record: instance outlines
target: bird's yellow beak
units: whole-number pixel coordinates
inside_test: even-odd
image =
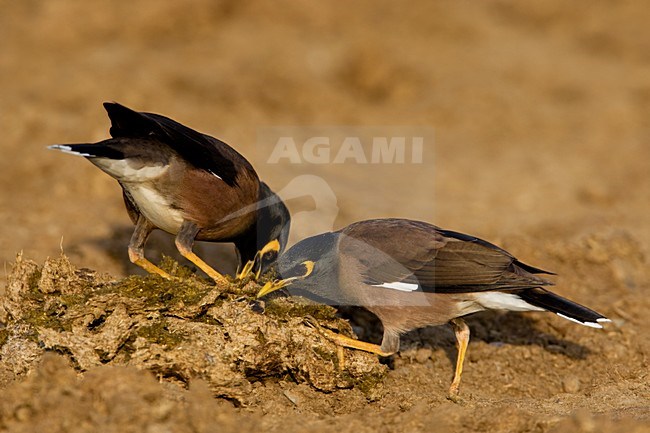
[[[273,240],[268,243],[260,250],[256,254],[253,259],[248,261],[244,266],[241,272],[237,272],[236,279],[240,281],[246,278],[252,271],[257,265],[258,269],[254,274],[255,280],[259,279],[263,267],[262,262],[262,258],[267,254],[272,252],[279,255],[280,248],[280,244],[278,240]]]
[[[295,276],[284,279],[272,281],[267,282],[263,287],[257,294],[257,298],[260,298],[266,295],[289,285],[294,281],[299,279],[303,279],[309,276],[313,272],[315,264],[313,261],[308,260],[301,263],[305,268],[305,273],[302,275]]]
[[[260,298],[275,291],[287,286],[298,277],[292,277],[282,280],[269,281],[265,284],[262,289],[258,292],[256,298]]]

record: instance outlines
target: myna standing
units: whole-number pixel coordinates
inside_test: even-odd
[[[258,272],[275,260],[287,243],[291,215],[282,201],[265,183],[260,181],[251,164],[240,154],[224,142],[196,131],[162,115],[135,111],[116,103],[103,103],[111,122],[110,134],[112,138],[93,144],[54,145],[49,148],[85,157],[96,166],[117,180],[121,187],[127,211],[135,227],[128,249],[130,261],[150,272],[169,278],[168,274],[145,258],[144,249],[147,238],[154,229],[161,229],[176,236],[175,243],[179,252],[202,270],[216,282],[225,283],[224,277],[201,259],[192,250],[194,241],[233,242],[236,248],[240,266],[247,262],[246,271],[250,271],[254,261],[259,268]]]
[[[421,327],[452,323],[459,347],[454,378],[449,390],[451,397],[458,395],[463,363],[469,339],[469,328],[460,317],[488,309],[519,311],[549,311],[569,320],[595,328],[602,328],[601,323],[610,321],[602,315],[544,289],[553,283],[537,275],[551,273],[522,263],[505,250],[478,238],[442,229],[427,223],[403,219],[379,219],[358,222],[337,231],[308,238],[296,244],[280,257],[277,264],[282,279],[267,283],[259,293],[260,297],[284,287],[291,293],[332,305],[351,305],[365,307],[381,320],[384,330],[381,345],[370,344],[327,331],[327,336],[339,345],[388,356],[399,350],[401,334]]]

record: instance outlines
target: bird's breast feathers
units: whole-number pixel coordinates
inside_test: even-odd
[[[151,185],[147,183],[136,183],[128,184],[122,184],[128,192],[130,197],[134,202],[141,214],[157,227],[169,233],[175,234],[179,231],[184,219],[181,210],[171,204],[167,198]]]

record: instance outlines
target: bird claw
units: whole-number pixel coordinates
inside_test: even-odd
[[[306,315],[303,320],[303,323],[308,326],[317,330],[319,331],[323,328],[317,322],[315,318],[314,317],[310,315]]]
[[[323,336],[332,342],[336,342],[336,338],[333,337],[339,335],[330,330],[323,328],[314,317],[310,315],[306,315],[304,318],[304,323],[308,326],[315,329]]]
[[[448,400],[454,403],[462,406],[466,406],[468,405],[468,401],[464,398],[459,395],[457,391],[455,392],[454,392],[450,390],[446,397]]]

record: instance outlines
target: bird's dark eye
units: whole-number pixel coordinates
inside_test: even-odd
[[[313,261],[307,260],[302,263],[303,266],[305,271],[302,275],[302,277],[306,277],[310,275],[313,271],[315,266],[315,264]]]
[[[270,250],[272,251],[268,251],[263,254],[263,260],[268,262],[269,261],[274,261],[277,259],[278,255],[278,251],[274,250]]]

